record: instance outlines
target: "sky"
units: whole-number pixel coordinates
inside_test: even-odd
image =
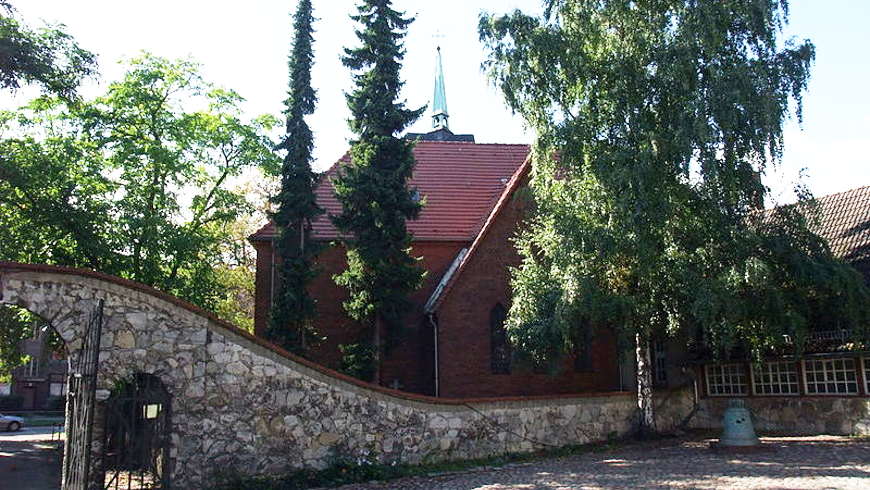
[[[103,81],[117,79],[124,71],[118,60],[134,56],[142,50],[170,58],[188,57],[200,62],[206,81],[238,91],[246,100],[243,108],[251,117],[264,113],[280,114],[287,87],[287,61],[295,0],[151,0],[147,2],[116,0],[11,0],[27,24],[62,23],[83,47],[97,54]],[[802,126],[793,121],[786,126],[786,151],[782,164],[764,178],[772,193],[773,202],[790,202],[792,189],[800,174],[814,195],[821,196],[870,184],[870,154],[865,147],[870,131],[870,64],[866,50],[870,36],[870,0],[791,0],[791,21],[784,36],[811,39],[818,53],[806,99]],[[410,108],[430,104],[433,93],[436,44],[442,47],[451,130],[458,133],[473,133],[481,143],[529,143],[535,136],[505,105],[501,96],[480,69],[485,54],[478,40],[477,25],[480,12],[505,13],[518,8],[530,14],[541,13],[540,0],[395,0],[394,7],[416,17],[408,32],[402,77],[406,83],[404,94]],[[319,98],[317,110],[309,119],[316,138],[315,167],[322,171],[344,153],[351,135],[346,123],[349,114],[343,94],[351,88],[350,73],[340,63],[342,48],[357,43],[349,16],[356,9],[352,0],[313,0],[316,20],[314,82]],[[14,97],[0,97],[0,107],[9,108],[24,101],[33,93],[23,89]],[[428,113],[408,130],[423,133],[432,128]],[[94,81],[81,88],[85,96],[99,94],[102,87]]]

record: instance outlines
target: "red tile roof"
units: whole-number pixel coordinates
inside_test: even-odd
[[[826,196],[817,198],[818,210],[818,222],[810,221],[810,228],[821,237],[827,240],[833,254],[837,257],[856,266],[860,270],[869,268],[867,262],[870,261],[870,185]]]
[[[417,188],[427,202],[416,221],[408,221],[408,228],[415,240],[428,241],[470,241],[474,239],[511,178],[524,161],[529,152],[529,145],[507,144],[480,144],[464,142],[419,141],[414,150],[416,165],[410,185]],[[341,212],[341,206],[334,195],[331,179],[341,164],[350,160],[346,154],[326,174],[316,190],[318,204],[329,214],[335,215]],[[338,233],[327,216],[323,215],[313,223],[313,234],[315,238],[328,240],[338,238]],[[251,240],[267,240],[275,236],[274,224],[270,223],[251,236]]]
[[[809,222],[811,230],[827,241],[834,256],[852,265],[870,281],[870,185],[815,199],[818,206],[818,220]],[[457,258],[459,262],[457,267],[448,271],[449,277],[445,277],[426,303],[426,313],[435,312],[446,298],[485,238],[493,223],[516,190],[520,187],[531,168],[530,160],[526,160],[517,170],[502,193],[480,230],[470,248],[462,250]]]
[[[492,228],[497,218],[515,193],[525,181],[531,169],[531,159],[527,158],[513,175],[485,220],[484,223],[469,249],[460,251],[459,263],[457,267],[447,271],[448,277],[442,278],[442,284],[433,292],[425,306],[426,314],[436,311],[446,298],[461,275],[465,270],[470,260],[477,252]]]

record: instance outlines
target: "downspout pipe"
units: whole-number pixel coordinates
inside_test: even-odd
[[[270,280],[269,303],[269,311],[271,311],[272,306],[274,303],[275,294],[276,272],[277,263],[276,262],[276,256],[278,252],[277,247],[277,239],[272,238],[271,242],[270,271]]]
[[[437,319],[434,312],[428,312],[427,317],[433,329],[434,351],[434,396],[439,398],[440,394],[439,365],[439,332]]]

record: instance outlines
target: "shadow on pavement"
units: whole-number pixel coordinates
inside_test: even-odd
[[[4,490],[57,490],[60,486],[62,455],[55,444],[45,441],[31,441],[9,440],[4,438],[0,440],[0,487]]]

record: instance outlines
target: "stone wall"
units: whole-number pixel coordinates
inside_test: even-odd
[[[784,432],[794,434],[870,435],[870,398],[860,397],[820,396],[780,396],[776,397],[745,397],[741,398],[751,413],[755,430],[763,432]],[[691,427],[718,429],[722,427],[722,416],[728,404],[728,399],[709,397],[701,399],[697,412],[691,423]]]
[[[870,436],[870,398],[858,396],[753,396],[740,398],[751,413],[754,427],[759,432],[776,432],[803,435],[833,434]],[[657,396],[656,407],[659,423],[666,427],[676,427],[687,421],[687,428],[721,430],[724,412],[728,405],[730,397],[700,397],[693,414],[694,400],[693,389],[689,386],[661,393]]]
[[[51,323],[63,337],[72,356],[79,352],[85,319],[98,298],[105,300],[97,399],[106,401],[113,386],[139,372],[157,375],[172,395],[171,475],[173,485],[182,488],[205,488],[217,470],[262,473],[305,467],[321,468],[340,458],[363,461],[418,463],[480,457],[597,441],[627,433],[634,423],[635,403],[632,393],[610,393],[581,397],[468,400],[445,400],[406,394],[368,385],[294,357],[170,296],[138,284],[90,272],[0,262],[0,302],[23,306]],[[664,410],[659,429],[665,429],[682,418],[681,409]],[[666,402],[667,407],[681,407],[678,403]]]

